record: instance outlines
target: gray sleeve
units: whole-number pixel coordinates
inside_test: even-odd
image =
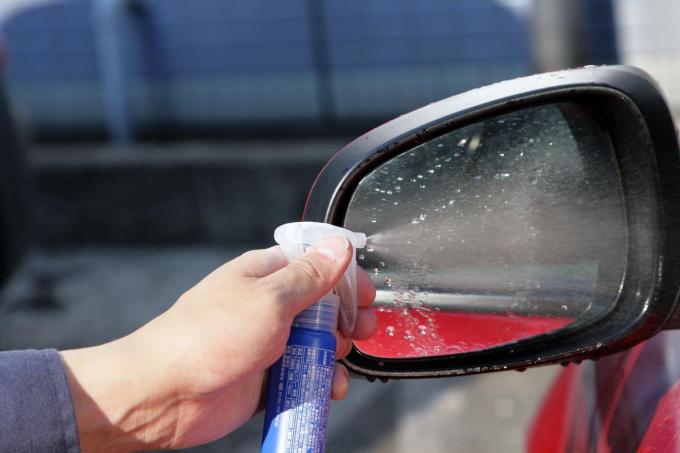
[[[79,453],[80,449],[76,421],[72,402],[61,357],[56,350],[29,350],[21,351],[0,352],[0,452],[23,453]]]

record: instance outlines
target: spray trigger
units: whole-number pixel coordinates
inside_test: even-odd
[[[356,278],[356,248],[363,248],[366,243],[366,236],[362,233],[357,233],[331,224],[312,222],[295,222],[282,225],[275,230],[274,239],[281,247],[284,254],[289,262],[294,260],[303,255],[307,249],[324,237],[330,234],[336,234],[344,236],[352,244],[353,255],[349,265],[344,275],[336,285],[335,292],[340,299],[339,320],[340,330],[346,335],[350,335],[353,330],[356,321],[358,300]]]

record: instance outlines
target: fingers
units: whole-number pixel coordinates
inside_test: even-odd
[[[351,352],[353,344],[351,339],[348,338],[342,334],[338,331],[336,331],[336,360],[339,360],[345,357]]]
[[[262,250],[252,250],[245,253],[232,261],[234,268],[243,275],[247,277],[253,277],[257,278],[266,276],[271,274],[286,266],[288,262],[281,250],[279,245]]]
[[[345,397],[349,389],[349,373],[346,367],[340,363],[336,363],[335,367],[334,372],[331,396],[332,400],[343,400]]]
[[[377,316],[371,307],[363,307],[358,310],[354,331],[352,333],[352,338],[358,340],[365,340],[374,335],[377,329]]]
[[[358,266],[356,268],[356,276],[358,300],[358,307],[364,307],[369,305],[375,300],[376,294],[376,290],[371,280],[364,270]]]
[[[306,254],[273,273],[261,279],[261,283],[277,293],[276,303],[280,304],[293,316],[299,313],[331,290],[342,276],[352,257],[352,248],[348,240],[342,236],[336,235],[329,235],[322,239]]]

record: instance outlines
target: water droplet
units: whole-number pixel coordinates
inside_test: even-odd
[[[480,181],[481,179],[481,175],[477,175],[472,178],[476,181]]]
[[[421,188],[419,189],[425,189],[427,186],[423,184],[423,185],[418,186]]]
[[[376,219],[371,219],[371,223],[375,223],[373,224],[377,223],[377,220]]]
[[[499,153],[499,155],[498,153],[499,157],[505,157],[505,153]]]
[[[392,279],[389,277],[385,277],[384,282],[386,286],[391,287],[392,285]]]
[[[443,166],[441,164],[437,164],[436,163],[435,168],[440,168]]]
[[[394,336],[395,330],[396,329],[392,326],[387,326],[385,331],[388,336]]]
[[[561,308],[566,311],[568,309],[567,305],[562,305]]]
[[[391,195],[394,193],[390,190],[388,190],[387,189],[386,194]]]
[[[437,145],[437,148],[442,148],[443,146],[443,144],[441,143]]]
[[[395,201],[392,203],[394,206],[398,206],[399,202]]]
[[[427,330],[426,326],[422,325],[419,325],[418,327],[418,331],[420,335],[425,335],[427,332]]]
[[[379,264],[380,267],[385,267],[386,263],[384,261],[380,261]]]
[[[365,260],[365,255],[361,254],[358,255],[358,260],[362,261]]]
[[[460,190],[462,189],[459,188],[455,189],[456,194],[457,193],[459,193],[462,191]]]
[[[397,185],[393,188],[398,191],[401,190],[401,186],[399,185]]]
[[[417,179],[423,179],[423,175],[422,174],[418,174],[417,177]]]
[[[426,219],[427,215],[425,214],[420,214],[419,218],[422,222],[423,221]]]
[[[457,144],[458,147],[464,147],[467,143],[467,138],[462,138]]]
[[[374,248],[370,246],[366,248],[366,250],[368,253],[372,253],[374,252]]]
[[[405,332],[404,339],[406,339],[407,341],[411,341],[416,338],[415,337],[411,332],[410,330],[406,330]]]
[[[432,174],[436,171],[433,169],[428,169],[427,171],[428,173]]]
[[[402,177],[397,177],[397,179],[396,177],[397,181],[403,181],[404,178]]]

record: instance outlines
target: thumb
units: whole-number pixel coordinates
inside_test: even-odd
[[[292,317],[298,314],[333,288],[344,273],[352,257],[352,246],[346,238],[340,235],[331,234],[323,238],[316,244],[303,256],[295,260],[279,270],[263,278],[263,283],[274,290],[277,296],[273,298],[286,314]]]

